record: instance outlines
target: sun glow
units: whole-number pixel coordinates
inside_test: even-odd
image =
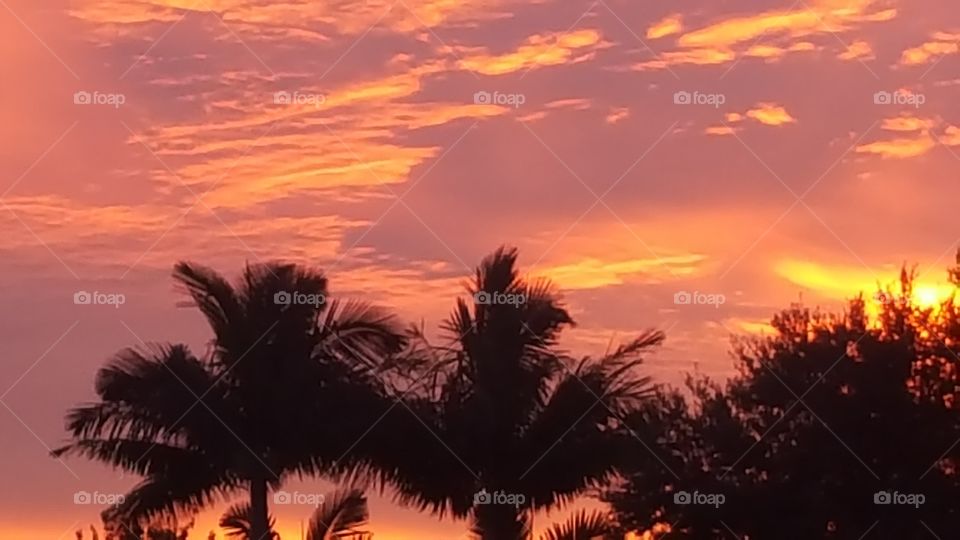
[[[862,293],[867,300],[866,305],[867,313],[872,316],[879,314],[880,305],[890,300],[887,294],[878,292],[878,288],[885,289],[897,284],[898,274],[892,273],[876,274],[867,269],[828,266],[810,262],[786,260],[777,264],[775,270],[777,274],[791,282],[827,299],[845,300]],[[914,283],[910,301],[918,307],[936,309],[955,293],[955,287],[949,283],[929,281],[922,278]],[[897,295],[897,287],[892,287],[893,292]]]

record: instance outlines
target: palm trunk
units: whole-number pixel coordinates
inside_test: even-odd
[[[250,481],[250,526],[251,540],[270,540],[270,536],[267,497],[267,482],[263,479],[255,479]]]
[[[529,524],[525,510],[509,504],[479,504],[474,507],[474,532],[483,540],[526,540],[529,535]]]

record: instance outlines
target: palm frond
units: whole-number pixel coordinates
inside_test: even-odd
[[[318,343],[323,349],[364,368],[379,371],[383,368],[383,360],[401,351],[405,345],[406,339],[403,331],[394,316],[366,303],[353,301],[330,301],[318,326],[319,336]]]
[[[226,279],[214,270],[204,266],[189,262],[181,261],[174,266],[173,279],[179,284],[192,299],[194,304],[206,318],[217,340],[225,341],[243,319],[244,315],[242,306],[236,290]]]
[[[249,502],[244,502],[231,505],[224,514],[220,517],[219,526],[227,531],[225,535],[243,540],[247,540],[251,538],[251,507]],[[272,515],[268,515],[268,526],[272,532],[275,527],[275,519]],[[278,536],[274,531],[270,537]]]
[[[470,532],[479,540],[522,539],[532,538],[532,525],[529,512],[522,509],[515,508],[508,505],[476,505],[471,512]]]
[[[615,475],[627,448],[634,442],[626,431],[618,428],[627,417],[642,407],[646,400],[654,395],[656,388],[650,384],[650,378],[637,373],[644,354],[663,340],[660,332],[648,332],[618,348],[612,353],[600,359],[585,358],[553,387],[544,407],[537,411],[528,431],[524,435],[524,451],[538,464],[526,472],[522,478],[525,490],[539,509],[568,502],[580,491],[597,486]]]
[[[196,469],[191,477],[189,472],[179,471],[167,477],[151,476],[141,482],[125,495],[121,503],[104,511],[104,520],[129,523],[145,523],[157,518],[175,518],[194,515],[201,509],[226,499],[238,490],[243,488],[245,484],[234,478],[224,475],[218,476]]]
[[[320,313],[327,307],[328,281],[322,271],[294,264],[282,263],[267,263],[269,264],[248,265],[245,269],[241,280],[240,297],[246,311],[247,323],[258,327],[261,334],[266,331],[267,325],[282,319],[281,327],[309,335],[316,323]],[[283,301],[284,296],[289,302]]]
[[[614,413],[618,416],[622,416],[636,407],[638,401],[652,396],[655,390],[649,376],[638,375],[638,370],[643,363],[645,355],[664,342],[665,336],[661,331],[651,330],[620,346],[613,352],[599,359],[584,358],[573,374]]]
[[[539,540],[605,540],[613,531],[613,526],[607,514],[597,511],[589,513],[585,510],[581,510],[562,523],[555,524],[541,536]]]
[[[369,511],[365,494],[360,489],[349,489],[335,492],[331,498],[319,505],[311,518],[307,534],[307,540],[340,540],[365,538],[370,534],[357,529],[366,525],[369,519]]]
[[[575,326],[574,320],[560,302],[559,295],[553,283],[546,279],[539,279],[532,282],[523,282],[521,290],[526,300],[519,307],[526,331],[534,338],[533,344],[544,350],[555,345],[559,334],[565,326]]]
[[[96,389],[101,402],[80,406],[70,411],[66,418],[66,427],[74,438],[127,438],[159,442],[178,440],[188,440],[193,443],[204,441],[214,443],[224,434],[223,424],[217,418],[230,420],[228,412],[222,408],[223,389],[218,387],[216,376],[183,345],[150,346],[142,350],[128,349],[120,353],[97,374]]]

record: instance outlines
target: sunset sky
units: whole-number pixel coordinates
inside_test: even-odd
[[[191,259],[235,276],[244,264],[281,259],[315,265],[329,274],[333,296],[365,299],[392,308],[405,319],[436,329],[481,257],[503,244],[519,247],[524,270],[554,279],[579,324],[564,344],[579,354],[598,354],[646,327],[665,329],[668,343],[647,364],[656,381],[675,383],[694,370],[719,378],[731,373],[729,335],[762,332],[772,313],[794,301],[839,310],[845,297],[893,280],[903,262],[919,265],[919,301],[930,302],[945,293],[945,272],[960,241],[957,206],[960,196],[960,13],[954,0],[679,0],[670,2],[606,0],[0,0],[0,109],[0,209],[2,264],[0,323],[0,537],[5,539],[72,538],[76,527],[99,522],[99,506],[73,504],[75,491],[121,493],[135,481],[83,460],[54,461],[47,452],[66,440],[62,417],[71,406],[93,398],[94,372],[118,349],[147,342],[183,341],[202,352],[209,336],[200,317],[182,304],[169,276],[174,261]],[[395,507],[387,496],[372,498],[372,527],[378,540],[457,540],[467,526]],[[284,539],[298,538],[298,520],[309,516],[311,507],[274,507]],[[121,306],[74,304],[78,291],[125,295]],[[684,292],[723,299],[722,305],[676,304]],[[290,485],[288,491],[322,492],[329,487],[316,482]],[[209,512],[196,529],[203,538],[219,513]]]

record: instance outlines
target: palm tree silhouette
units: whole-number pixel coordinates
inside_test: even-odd
[[[328,281],[321,272],[289,264],[248,265],[235,286],[211,269],[183,262],[175,267],[174,277],[204,316],[214,335],[208,355],[197,359],[185,345],[160,345],[122,351],[97,374],[96,388],[100,401],[74,408],[66,417],[71,443],[54,451],[55,455],[80,455],[144,476],[119,505],[108,510],[106,517],[126,521],[194,511],[243,490],[249,491],[250,538],[262,540],[269,538],[268,491],[279,487],[286,477],[364,470],[364,464],[356,454],[342,457],[384,409],[380,379],[373,373],[381,359],[402,349],[404,341],[390,316],[363,303],[326,302]]]
[[[612,477],[627,436],[617,429],[620,419],[636,409],[653,392],[648,378],[635,374],[642,355],[663,340],[662,332],[648,331],[603,358],[575,360],[558,351],[558,340],[563,329],[573,324],[572,318],[562,306],[551,283],[545,280],[529,281],[519,278],[516,267],[517,250],[501,248],[482,262],[468,291],[472,299],[458,299],[456,308],[442,328],[454,345],[440,349],[433,348],[436,380],[423,395],[408,399],[391,413],[375,436],[384,438],[377,445],[389,449],[378,458],[385,476],[394,484],[399,502],[442,515],[449,511],[456,517],[471,517],[473,534],[489,540],[515,540],[530,537],[530,512],[555,507]],[[389,433],[403,433],[403,452],[390,445]]]

